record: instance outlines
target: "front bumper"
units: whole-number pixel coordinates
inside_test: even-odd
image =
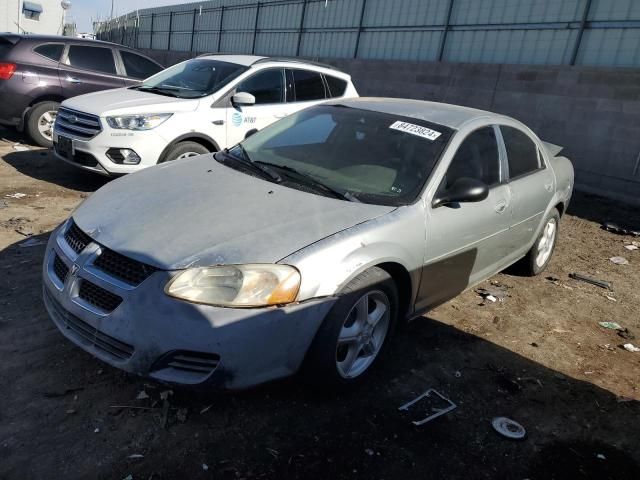
[[[54,151],[57,158],[82,169],[108,176],[114,176],[131,173],[156,164],[168,142],[168,141],[155,130],[128,132],[117,131],[107,127],[91,139],[78,138],[60,131],[54,127],[53,135]],[[115,163],[105,153],[111,148],[127,148],[132,149],[142,158],[138,165],[127,165]],[[72,139],[75,154],[71,157],[65,157],[56,150],[59,134]]]
[[[48,244],[43,267],[44,301],[50,317],[67,338],[96,357],[117,368],[161,381],[189,385],[214,385],[230,389],[245,388],[295,373],[299,368],[318,328],[335,301],[331,298],[319,299],[278,308],[246,309],[224,308],[192,304],[174,299],[164,294],[163,288],[171,277],[171,272],[157,270],[137,286],[129,285],[97,267],[94,262],[107,248],[92,242],[77,254],[63,236],[71,222],[66,222],[53,233]],[[121,303],[111,311],[106,311],[83,298],[80,291],[84,281],[122,299]],[[60,279],[60,261],[69,269],[65,279]]]

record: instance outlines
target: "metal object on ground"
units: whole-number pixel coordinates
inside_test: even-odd
[[[569,276],[570,278],[588,283],[607,289],[612,290],[612,286],[611,282],[596,279],[582,274],[576,273],[570,273]]]
[[[508,438],[513,439],[523,439],[526,435],[526,431],[524,427],[518,423],[508,418],[504,417],[495,417],[492,421],[492,425],[495,430],[500,434]]]
[[[409,411],[410,408],[425,398],[430,398],[432,393],[448,404],[447,407],[440,409],[433,409],[437,411],[431,415],[429,415],[425,418],[420,420],[413,420],[412,423],[417,426],[422,425],[455,409],[457,405],[434,389],[428,389],[428,390],[413,400],[399,407],[399,411]]]

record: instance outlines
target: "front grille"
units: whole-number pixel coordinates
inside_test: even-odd
[[[137,286],[157,270],[156,268],[129,258],[111,250],[104,248],[102,254],[94,261],[94,266],[119,279],[132,285]]]
[[[65,233],[64,237],[67,243],[75,252],[79,254],[91,242],[91,238],[78,227],[72,219],[71,224]]]
[[[98,330],[67,311],[53,298],[45,288],[45,298],[55,314],[55,319],[64,327],[74,332],[80,342],[94,347],[120,360],[127,360],[134,354],[134,347],[106,334]]]
[[[69,268],[60,258],[56,253],[55,255],[53,265],[53,269],[55,274],[62,283],[64,283],[66,279],[69,272]]]
[[[173,369],[207,376],[213,372],[217,367],[220,361],[220,356],[214,353],[210,353],[187,351],[175,351],[169,353],[158,360],[152,368],[153,371],[169,368]]]
[[[121,304],[122,298],[84,279],[82,279],[80,286],[78,296],[85,301],[95,306],[108,313],[111,312]]]
[[[67,108],[61,107],[58,111],[56,116],[54,128],[58,134],[67,135],[85,140],[93,138],[102,130],[99,117],[94,115],[76,111]]]

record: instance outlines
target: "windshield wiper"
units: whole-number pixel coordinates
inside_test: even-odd
[[[287,165],[280,165],[272,163],[259,161],[255,161],[254,163],[276,168],[284,171],[289,174],[288,177],[300,184],[306,185],[329,194],[335,198],[349,201],[360,202],[354,195],[349,192],[343,193],[329,186],[312,176]],[[293,175],[297,177],[297,179],[293,179]]]
[[[242,154],[242,157],[231,154],[229,149],[225,148],[222,152],[227,156],[235,160],[240,162],[244,165],[259,173],[263,176],[277,183],[281,183],[282,177],[270,168],[257,164],[260,162],[253,162],[242,145],[238,144],[237,146],[240,150]]]
[[[177,97],[179,98],[179,96],[171,92],[179,91],[179,89],[171,87],[165,87],[149,86],[141,85],[139,86],[131,87],[140,91],[150,92],[168,96]]]

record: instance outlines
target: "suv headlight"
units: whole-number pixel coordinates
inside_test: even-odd
[[[160,114],[148,114],[134,115],[112,116],[106,117],[106,121],[110,127],[116,129],[139,130],[147,130],[155,128],[164,122],[170,117],[172,116],[172,113],[162,113]]]
[[[256,307],[287,304],[295,301],[300,285],[301,277],[297,269],[291,266],[274,264],[247,264],[245,265],[227,265],[187,269],[174,277],[165,288],[165,293],[173,297],[195,303],[228,307]]]

